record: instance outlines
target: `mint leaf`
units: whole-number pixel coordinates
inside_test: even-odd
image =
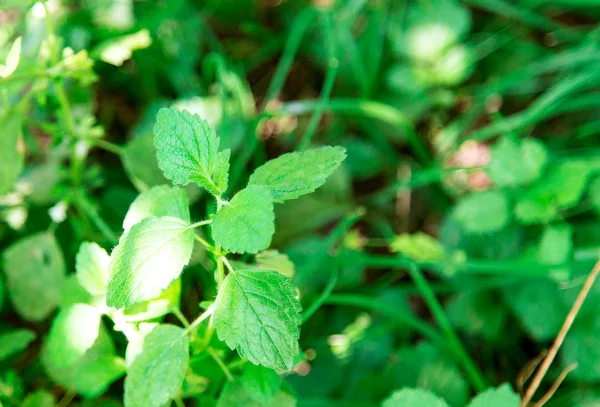
[[[301,307],[296,297],[296,292],[287,278],[274,271],[240,270],[229,274],[220,289],[215,302],[214,321],[218,336],[232,349],[236,349],[242,358],[248,359],[252,363],[279,370],[291,370],[294,365],[294,359],[299,352],[298,342],[301,320]]]
[[[211,225],[212,229],[212,236],[215,242],[227,250],[236,253],[255,253],[268,247],[274,233],[274,215],[272,199],[268,191],[264,187],[256,186],[249,186],[236,194],[231,201],[225,204],[216,215]]]
[[[22,148],[19,148],[19,141],[22,131],[22,117],[20,112],[10,111],[0,118],[0,127],[2,130],[2,137],[0,137],[0,195],[4,195],[10,191],[13,184],[23,169],[24,163],[24,154]]]
[[[0,334],[0,362],[7,358],[26,349],[31,342],[35,339],[36,335],[34,332],[27,329],[18,329]]]
[[[295,271],[294,263],[290,260],[287,254],[274,250],[266,250],[256,254],[255,258],[256,264],[256,268],[264,270],[272,270],[278,272],[288,278],[293,278]]]
[[[511,137],[505,136],[498,141],[491,149],[491,160],[488,166],[487,170],[494,184],[501,187],[515,187],[533,182],[541,176],[544,170],[548,160],[548,153],[546,148],[543,143],[535,139],[530,138],[521,140],[515,140]],[[519,160],[514,158],[519,156]]]
[[[432,407],[448,407],[448,404],[442,399],[427,391],[420,389],[405,388],[395,392],[382,402],[382,407],[425,407],[423,406]]]
[[[154,142],[157,149],[157,155],[159,166],[163,171],[166,177],[172,180],[174,184],[185,185],[191,182],[195,182],[215,195],[220,195],[227,186],[223,185],[226,177],[222,172],[228,168],[229,153],[224,152],[218,155],[219,140],[214,131],[205,120],[201,120],[198,115],[192,115],[185,110],[179,110],[175,108],[162,108],[157,115],[157,119],[154,129],[155,138]]]
[[[273,370],[262,366],[258,366],[250,364],[245,369],[242,378],[242,385],[248,395],[253,399],[265,405],[268,405],[280,389],[283,382],[283,378]]]
[[[301,196],[312,192],[325,183],[326,179],[337,169],[346,156],[344,148],[327,146],[303,152],[296,152],[284,154],[277,158],[269,161],[254,171],[249,180],[249,185],[262,185],[269,190],[275,202],[280,203],[286,200],[295,199]]]
[[[53,321],[44,351],[44,358],[47,363],[58,369],[67,368],[71,367],[82,360],[87,351],[92,348],[99,334],[101,319],[101,314],[97,309],[91,306],[83,304],[76,304],[61,310]]]
[[[484,233],[497,231],[505,226],[509,220],[509,203],[507,198],[502,192],[489,191],[472,194],[463,199],[457,204],[454,214],[457,221],[468,231],[474,233]]]
[[[141,353],[136,356],[128,370],[125,382],[125,390],[124,401],[125,407],[159,407],[166,404],[177,395],[182,385],[189,362],[189,351],[188,334],[184,329],[171,325],[160,325],[155,328],[145,337]]]
[[[130,206],[123,223],[123,229],[127,232],[136,224],[149,217],[156,217],[171,216],[182,220],[188,223],[190,222],[189,205],[187,194],[182,188],[172,187],[165,185],[156,186],[140,194]]]
[[[75,266],[77,279],[82,287],[91,294],[100,296],[105,294],[105,286],[109,271],[110,257],[106,251],[96,243],[84,242],[81,245],[76,257],[76,262]]]
[[[65,274],[65,267],[63,255],[53,235],[46,233],[32,235],[15,243],[4,252],[4,268],[7,277],[6,281],[10,299],[16,311],[26,320],[36,322],[45,319],[56,307],[59,303],[61,294],[61,288]]]
[[[132,227],[130,231],[122,236],[118,245],[114,250],[111,256],[110,275],[107,285],[107,295],[106,302],[108,306],[118,308],[129,307],[137,302],[148,300],[158,297],[169,284],[180,275],[184,266],[188,264],[194,245],[194,233],[187,223],[174,217],[164,217],[160,218],[150,217]]]
[[[489,389],[478,395],[469,403],[467,407],[518,407],[520,404],[520,397],[511,388],[509,384],[505,384],[497,388]]]

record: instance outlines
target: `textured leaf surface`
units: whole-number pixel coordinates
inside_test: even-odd
[[[61,288],[65,274],[65,267],[63,255],[54,237],[46,233],[32,235],[15,243],[4,252],[4,267],[7,279],[7,285],[9,296],[16,311],[25,319],[31,321],[40,321],[47,317],[56,307],[60,300]]]
[[[160,217],[169,216],[178,218],[188,223],[190,222],[189,201],[185,190],[181,188],[163,185],[156,186],[140,194],[130,206],[123,223],[123,229],[127,232],[136,224],[149,217]]]
[[[0,361],[5,359],[26,349],[31,342],[35,339],[36,335],[34,332],[27,329],[18,329],[0,334]]]
[[[194,230],[188,228],[188,224],[180,219],[170,217],[154,218],[146,219],[132,227],[130,231],[122,236],[118,245],[111,255],[110,276],[107,286],[107,305],[116,308],[128,307],[137,302],[157,298],[168,285],[181,274],[183,268],[189,261],[194,245]]]
[[[255,258],[258,269],[276,271],[288,278],[293,278],[295,270],[294,263],[289,258],[287,254],[274,250],[267,250],[256,254]]]
[[[382,407],[448,407],[448,404],[442,399],[427,391],[420,389],[405,388],[395,392],[382,403]]]
[[[241,381],[246,393],[253,399],[263,404],[268,405],[280,389],[284,379],[273,370],[262,366],[250,365],[245,368]]]
[[[166,177],[172,180],[174,184],[184,185],[190,182],[195,182],[204,187],[211,193],[218,195],[222,192],[224,177],[222,171],[227,169],[229,154],[225,153],[218,154],[219,140],[214,131],[205,120],[201,120],[198,115],[192,115],[185,110],[179,110],[175,108],[163,108],[158,112],[157,119],[154,129],[158,162]]]
[[[99,334],[101,315],[97,309],[91,306],[83,304],[76,304],[60,311],[52,324],[44,352],[46,361],[58,369],[70,367],[81,361],[88,350],[92,348]]]
[[[173,325],[161,325],[153,329],[145,338],[141,353],[137,355],[129,369],[125,382],[125,394],[124,399],[125,407],[158,407],[164,405],[177,396],[182,384],[189,362],[189,350],[188,335],[186,331]]]
[[[468,407],[518,407],[520,404],[520,398],[511,388],[509,384],[505,384],[495,389],[489,389],[475,397],[468,405]]]
[[[281,370],[289,370],[293,368],[295,358],[299,351],[298,342],[301,320],[301,305],[295,297],[296,293],[287,278],[274,271],[239,270],[227,276],[217,296],[215,304],[215,325],[219,338],[227,343],[231,349],[237,349],[240,356],[255,364],[260,364],[266,367]]]
[[[221,208],[215,217],[212,224],[212,235],[215,242],[227,250],[236,253],[255,253],[268,247],[274,233],[274,216],[272,199],[268,191],[264,187],[256,186],[249,186],[235,195],[231,201]]]
[[[110,261],[110,257],[106,251],[96,243],[90,242],[84,242],[81,245],[76,257],[76,276],[81,286],[89,293],[93,295],[105,295],[106,286],[106,281],[108,277]]]
[[[10,112],[0,118],[0,127],[2,130],[2,135],[0,138],[0,196],[10,191],[14,182],[23,169],[24,161],[24,155],[22,150],[18,145],[22,130],[22,118],[20,113],[16,112]]]
[[[261,167],[257,168],[250,178],[249,185],[261,185],[267,188],[272,195],[274,201],[280,203],[286,200],[293,199],[312,192],[325,183],[328,176],[337,169],[346,156],[344,148],[327,146],[307,151],[288,153],[269,161]]]

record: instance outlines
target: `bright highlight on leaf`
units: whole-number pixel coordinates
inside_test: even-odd
[[[194,233],[187,223],[174,217],[165,217],[159,218],[151,217],[132,227],[130,231],[122,236],[118,245],[114,250],[111,256],[110,275],[107,287],[107,293],[106,302],[108,306],[118,308],[129,307],[135,303],[156,298],[168,287],[170,283],[180,275],[184,266],[188,264],[194,245]]]
[[[161,407],[177,396],[182,384],[189,362],[189,350],[188,333],[181,328],[171,325],[160,325],[155,328],[144,338],[142,350],[135,358],[129,368],[125,383],[125,394],[124,401],[125,407]]]
[[[202,120],[196,115],[192,115],[187,111],[174,108],[163,108],[158,113],[154,128],[155,138],[154,142],[157,149],[158,162],[166,177],[172,180],[174,184],[185,185],[191,182],[195,182],[215,195],[220,195],[227,187],[227,172],[229,165],[229,150],[218,153],[219,141],[214,131],[206,121]]]
[[[467,407],[519,407],[521,399],[511,388],[509,384],[505,384],[497,388],[489,389],[478,395],[469,403]]]
[[[107,252],[96,243],[84,242],[80,247],[76,257],[76,275],[79,282],[86,291],[93,295],[105,295],[106,287],[105,287],[109,273],[110,257]]]
[[[272,199],[267,189],[260,186],[250,186],[235,195],[231,201],[223,206],[214,218],[212,225],[212,235],[215,242],[227,250],[236,253],[255,253],[268,247],[274,233],[274,216]]]
[[[140,194],[130,206],[123,222],[123,228],[126,233],[136,224],[149,217],[158,217],[169,216],[181,219],[186,223],[190,223],[189,202],[185,189],[164,185],[156,186]]]
[[[262,185],[269,190],[273,198],[274,202],[281,203],[286,200],[295,199],[301,196],[312,192],[325,183],[326,179],[337,169],[346,156],[345,148],[328,146],[306,151],[288,153],[269,161],[257,169],[250,177],[249,185]]]
[[[255,364],[259,364],[265,367],[286,371],[291,370],[294,365],[294,359],[299,351],[298,342],[301,320],[301,306],[295,297],[296,293],[287,278],[274,271],[246,270],[239,270],[229,274],[220,289],[215,302],[214,321],[218,336],[222,340],[232,349],[237,349],[240,356]]]

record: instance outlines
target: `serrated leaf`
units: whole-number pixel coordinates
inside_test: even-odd
[[[181,274],[184,266],[188,264],[194,245],[194,233],[187,223],[174,217],[167,217],[157,218],[153,217],[146,219],[132,227],[130,231],[122,236],[118,245],[114,250],[111,256],[110,275],[107,285],[107,293],[106,302],[108,306],[118,308],[129,307],[135,303],[156,298]]]
[[[295,199],[301,196],[312,192],[325,183],[326,179],[334,172],[346,157],[345,148],[327,146],[303,152],[296,152],[284,154],[277,158],[269,161],[254,171],[249,180],[249,185],[262,185],[269,190],[275,202],[280,203],[286,200]]]
[[[130,206],[123,222],[123,228],[126,233],[136,224],[149,217],[158,217],[169,216],[178,218],[188,223],[190,222],[189,201],[186,193],[184,189],[165,185],[156,186],[140,194]]]
[[[125,381],[125,390],[124,401],[125,407],[160,407],[176,397],[182,385],[189,362],[189,349],[188,334],[184,329],[171,325],[160,325],[155,328],[145,337],[141,353],[137,355],[129,369]]]
[[[22,132],[22,116],[20,112],[10,111],[0,118],[0,127],[2,130],[2,137],[0,137],[0,196],[9,192],[13,184],[23,169],[24,163],[24,152],[19,146],[19,142]]]
[[[507,198],[502,192],[488,191],[473,194],[461,200],[457,205],[455,209],[454,215],[457,221],[467,230],[472,233],[484,233],[497,231],[504,227],[509,221],[509,207]]]
[[[425,407],[423,406],[432,407],[448,407],[448,404],[442,399],[427,391],[420,389],[405,388],[395,392],[382,402],[382,407]]]
[[[68,368],[81,361],[88,350],[92,348],[99,334],[101,319],[101,314],[97,309],[91,306],[83,304],[76,304],[61,310],[53,321],[44,351],[44,357],[46,362],[59,369]]]
[[[174,307],[179,306],[179,302],[181,293],[181,278],[178,278],[171,283],[168,288],[163,291],[160,296],[151,300],[141,302],[133,304],[132,306],[123,310],[123,319],[128,322],[137,322],[151,320],[168,314]]]
[[[89,293],[93,295],[105,295],[105,286],[109,273],[110,257],[106,251],[96,243],[90,242],[83,242],[81,245],[76,257],[76,262],[75,266],[77,279],[82,287]]]
[[[518,407],[520,404],[520,397],[511,388],[509,384],[505,384],[497,388],[489,389],[478,395],[468,404],[468,407]]]
[[[245,369],[242,378],[242,385],[248,395],[253,399],[264,405],[268,405],[280,389],[283,382],[283,378],[273,370],[262,366],[258,366],[250,364]]]
[[[228,183],[230,163],[230,156],[231,150],[227,149],[218,153],[217,157],[214,180],[217,190],[222,192],[226,191],[228,187]]]
[[[18,329],[0,334],[0,362],[7,358],[22,351],[27,348],[32,341],[36,338],[36,334],[34,332],[27,329]]]
[[[229,251],[236,253],[255,253],[268,247],[274,233],[274,215],[272,199],[267,189],[260,186],[249,186],[236,194],[231,201],[224,205],[215,216],[211,225],[212,229],[212,236],[216,243]]]
[[[223,182],[225,177],[222,171],[228,168],[228,154],[224,152],[218,156],[219,140],[214,131],[205,120],[201,120],[198,115],[192,115],[187,111],[174,108],[163,108],[158,112],[156,123],[154,127],[155,143],[159,165],[166,177],[172,180],[174,184],[185,185],[191,182],[195,182],[215,195],[220,195],[223,191]]]
[[[301,305],[295,297],[296,293],[288,279],[275,271],[239,270],[229,274],[220,289],[215,302],[214,321],[218,336],[232,349],[236,349],[242,358],[248,359],[252,363],[279,370],[291,370],[299,350],[298,343],[301,320]]]
[[[530,138],[521,140],[515,140],[511,137],[505,136],[498,141],[492,148],[491,153],[491,160],[487,168],[488,173],[495,185],[503,187],[515,187],[533,182],[541,176],[548,160],[548,153],[543,143],[535,139]],[[514,158],[519,156],[519,160]]]
[[[7,279],[7,286],[10,299],[15,309],[25,320],[37,322],[45,319],[58,305],[61,295],[61,288],[65,274],[65,266],[62,253],[53,235],[46,233],[32,235],[16,242],[4,252],[4,267]]]

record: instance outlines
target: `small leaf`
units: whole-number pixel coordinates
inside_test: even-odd
[[[442,399],[427,391],[420,389],[404,388],[393,393],[382,403],[382,407],[448,407],[448,404]]]
[[[75,266],[77,279],[82,287],[91,294],[100,296],[105,294],[106,287],[105,286],[109,271],[110,257],[106,251],[96,243],[84,242],[81,245],[76,257],[76,264]]]
[[[474,233],[484,233],[497,231],[504,227],[509,221],[509,205],[507,197],[502,192],[488,191],[473,194],[465,198],[459,202],[455,209],[455,217],[460,224],[468,231]]]
[[[130,231],[122,236],[118,245],[114,250],[111,256],[110,275],[107,287],[107,295],[106,302],[108,306],[118,308],[129,307],[137,302],[156,298],[180,275],[184,266],[188,264],[194,245],[194,233],[187,223],[179,219],[172,217],[152,218],[146,219],[132,227]]]
[[[265,405],[268,405],[280,389],[284,379],[273,370],[262,366],[248,365],[245,369],[242,379],[242,385],[249,396],[253,399]]]
[[[6,113],[3,117],[0,117],[0,127],[2,130],[2,137],[0,137],[0,196],[9,192],[13,184],[23,169],[24,163],[24,154],[23,149],[19,147],[19,142],[22,132],[22,115],[16,111]]]
[[[35,322],[45,319],[58,305],[61,295],[61,288],[65,274],[65,266],[62,253],[53,235],[47,233],[33,234],[15,243],[4,252],[4,267],[7,279],[7,287],[11,301],[16,311],[26,320]]]
[[[507,383],[497,388],[489,389],[475,397],[468,405],[468,407],[518,407],[520,404],[520,398],[511,388]]]
[[[224,152],[218,156],[219,140],[214,131],[205,120],[201,120],[198,115],[192,115],[187,111],[174,108],[162,108],[157,115],[157,119],[154,129],[158,162],[166,177],[172,180],[174,184],[185,185],[191,182],[195,182],[215,195],[220,195],[223,191],[223,182],[226,176],[221,172],[228,168],[228,154]]]
[[[20,36],[15,40],[8,53],[5,63],[2,65],[0,65],[0,77],[5,78],[9,76],[16,71],[20,61],[21,51],[22,37]]]
[[[87,351],[92,348],[99,334],[101,319],[101,314],[97,309],[91,306],[83,304],[76,304],[65,309],[62,309],[53,321],[44,351],[44,357],[46,362],[58,369],[67,368],[71,367],[82,360]]]
[[[287,254],[274,250],[265,250],[255,255],[256,267],[263,270],[272,270],[278,272],[288,278],[293,278],[295,270],[294,263],[289,258]]]
[[[312,192],[325,183],[326,179],[337,169],[346,156],[344,148],[327,146],[307,151],[288,153],[270,161],[255,170],[249,180],[249,185],[262,185],[269,190],[275,202],[280,203],[286,200],[295,199],[301,196]]]
[[[255,253],[268,247],[274,233],[274,216],[272,199],[268,191],[264,187],[256,186],[249,186],[236,194],[231,201],[223,206],[216,215],[211,225],[213,238],[215,242],[227,250],[236,253]]]
[[[159,407],[165,405],[177,395],[182,385],[189,362],[189,345],[187,331],[172,325],[160,325],[152,330],[144,339],[143,348],[140,354],[136,356],[128,371],[125,381],[125,392],[124,401],[125,407]]]
[[[548,153],[543,143],[535,139],[531,138],[520,140],[515,140],[511,137],[505,136],[498,141],[491,150],[492,157],[487,169],[490,176],[495,185],[503,187],[515,187],[533,182],[541,176],[548,160]],[[519,160],[514,158],[519,156]]]
[[[295,297],[296,293],[287,278],[274,271],[240,270],[229,274],[220,289],[215,302],[214,320],[218,336],[232,349],[237,349],[240,356],[255,364],[260,364],[266,367],[281,370],[291,370],[294,365],[294,359],[299,351],[298,342],[301,320],[301,305]]]
[[[51,393],[41,390],[36,391],[36,392],[29,394],[23,402],[22,407],[55,407],[55,402],[54,397]]]
[[[396,236],[390,244],[390,249],[395,252],[398,252],[407,257],[417,261],[426,262],[428,261],[433,262],[441,260],[446,256],[444,248],[438,240],[422,232],[419,232],[414,234],[403,234]]]
[[[123,229],[127,232],[136,224],[149,217],[156,217],[171,216],[182,220],[188,223],[190,222],[189,203],[186,191],[180,188],[163,185],[156,186],[140,194],[130,206],[123,223]]]
[[[27,348],[32,341],[36,338],[36,334],[34,332],[27,329],[18,329],[0,334],[0,362],[7,358],[22,351]]]

